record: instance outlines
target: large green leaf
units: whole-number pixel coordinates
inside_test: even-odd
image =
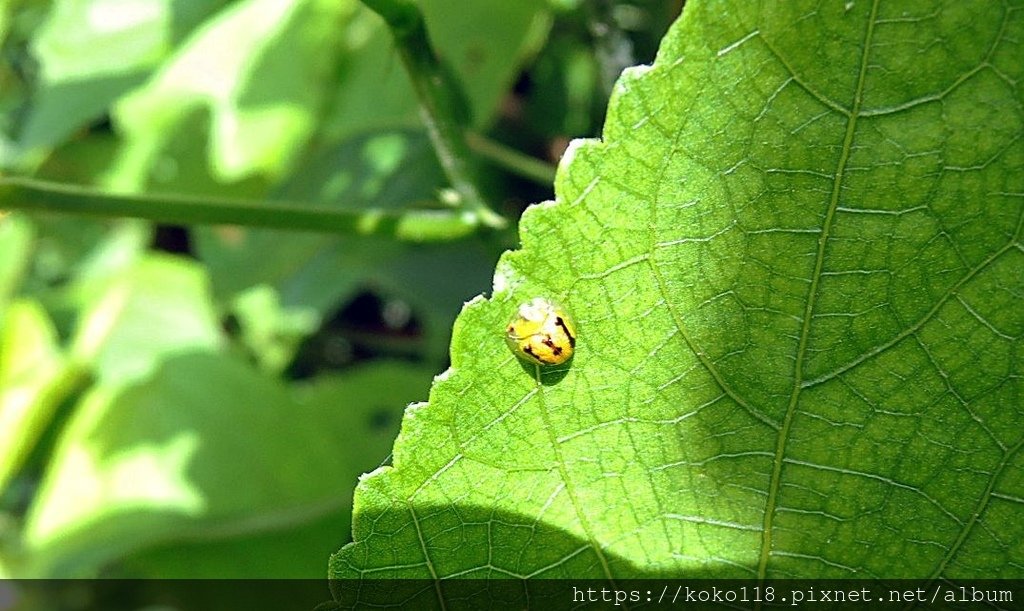
[[[522,249],[500,260],[492,299],[469,303],[455,324],[451,369],[434,384],[428,404],[407,411],[393,464],[363,479],[355,500],[354,541],[332,559],[336,578],[728,576],[751,577],[1024,577],[1024,416],[1020,339],[1024,331],[1024,176],[1023,7],[1018,3],[745,2],[693,0],[665,40],[654,66],[629,70],[617,84],[602,140],[571,148],[559,171],[556,203],[532,207],[521,220]],[[519,364],[503,344],[503,328],[518,304],[538,295],[562,301],[576,314],[579,335],[575,360],[535,381],[534,368]]]
[[[5,572],[22,576],[82,576],[122,559],[124,573],[216,577],[323,577],[328,555],[347,537],[350,494],[358,474],[381,463],[396,432],[399,410],[411,400],[423,398],[429,374],[422,367],[382,362],[293,388],[261,374],[225,352],[221,328],[213,308],[205,269],[189,259],[155,254],[136,257],[134,232],[89,254],[76,277],[81,286],[70,289],[84,305],[67,356],[60,349],[52,325],[36,301],[15,301],[6,306],[0,334],[0,487],[25,459],[48,424],[57,400],[69,397],[68,384],[80,379],[79,371],[89,368],[96,382],[80,400],[57,441],[15,552],[5,556]]]
[[[279,174],[311,134],[333,70],[341,40],[337,31],[354,7],[354,3],[309,0],[287,3],[270,0],[247,0],[230,7],[204,25],[144,87],[118,102],[114,115],[130,144],[111,184],[122,187],[135,187],[157,160],[162,148],[189,115],[198,110],[210,110],[210,164],[214,174],[228,182],[255,173]]]
[[[99,385],[84,397],[58,443],[44,480],[27,519],[24,538],[25,558],[16,568],[20,576],[89,576],[111,561],[130,555],[125,571],[167,577],[322,577],[330,549],[345,539],[347,520],[336,518],[333,537],[310,547],[307,526],[328,537],[322,519],[347,509],[357,474],[381,462],[395,427],[397,410],[423,393],[427,377],[418,367],[384,362],[300,388],[290,388],[229,357],[195,351],[167,359],[145,380],[121,386]]]
[[[195,539],[178,535],[169,543],[126,559],[123,565],[126,573],[162,579],[233,578],[290,578],[323,579],[328,558],[340,540],[346,540],[349,532],[350,492],[361,471],[380,464],[387,456],[397,430],[401,409],[410,401],[423,396],[429,383],[429,375],[421,367],[395,362],[379,361],[369,365],[350,369],[341,375],[316,378],[309,383],[294,387],[295,404],[288,407],[318,421],[319,434],[309,437],[317,443],[324,436],[334,448],[332,460],[336,466],[327,472],[315,471],[307,474],[307,479],[322,482],[325,495],[346,490],[346,502],[336,511],[317,520],[285,528],[271,529],[223,538],[212,537]],[[291,425],[297,428],[313,424],[300,417]],[[291,450],[298,454],[307,452],[298,446]]]
[[[33,52],[40,66],[40,79],[32,106],[22,126],[19,144],[26,149],[55,145],[77,128],[101,116],[113,100],[135,86],[168,55],[183,36],[200,21],[223,4],[222,0],[57,0],[32,41]]]

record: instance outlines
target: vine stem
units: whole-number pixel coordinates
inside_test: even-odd
[[[24,177],[0,176],[0,210],[25,210],[107,218],[129,217],[170,224],[224,224],[313,231],[388,236],[402,241],[419,242],[448,241],[464,237],[472,233],[477,224],[476,217],[459,210],[419,209],[394,210],[372,209],[345,209],[288,202],[238,200],[221,198],[150,194],[130,195],[114,194],[89,187],[59,183]]]
[[[556,172],[555,166],[474,132],[468,132],[465,134],[468,145],[472,151],[491,161],[510,172],[544,186],[549,187],[554,183]]]
[[[466,115],[466,105],[459,88],[451,76],[444,68],[432,49],[422,14],[417,5],[410,0],[362,0],[365,5],[383,18],[392,32],[398,53],[418,98],[421,115],[442,168],[455,191],[460,197],[459,206],[474,215],[482,225],[497,229],[505,228],[507,220],[488,206],[476,186],[471,154],[459,115]]]

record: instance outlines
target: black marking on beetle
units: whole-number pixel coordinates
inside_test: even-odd
[[[550,349],[555,357],[559,356],[564,351],[561,347],[556,345],[554,341],[550,335],[546,335],[544,340],[541,342]]]
[[[562,317],[558,316],[560,317],[556,317],[556,325],[560,326],[563,330],[569,341],[571,347],[575,348],[575,338],[564,321]]]
[[[537,354],[530,345],[526,345],[523,349],[523,352],[529,355],[532,359],[538,363],[543,364],[553,364],[553,361],[547,359],[542,356]]]

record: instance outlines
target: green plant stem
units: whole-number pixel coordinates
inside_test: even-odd
[[[422,14],[417,6],[409,0],[363,0],[364,4],[382,17],[391,29],[399,55],[411,81],[418,98],[422,117],[441,165],[454,190],[459,194],[461,207],[475,215],[484,226],[501,229],[506,225],[506,219],[489,208],[476,187],[470,151],[466,141],[462,122],[458,118],[458,111],[465,107],[457,85],[445,70],[432,50]]]
[[[479,222],[475,216],[456,210],[413,209],[401,211],[374,209],[350,210],[283,202],[234,200],[219,198],[203,198],[172,195],[124,195],[107,193],[91,188],[22,177],[0,177],[0,210],[27,210],[109,218],[128,217],[173,224],[222,224],[267,227],[271,228],[388,236],[399,240],[415,242],[448,241],[471,234]]]
[[[523,153],[513,148],[472,132],[466,132],[466,139],[468,146],[476,153],[513,173],[542,185],[550,187],[555,180],[556,170],[555,166]]]

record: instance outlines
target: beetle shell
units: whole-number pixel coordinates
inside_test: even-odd
[[[519,306],[506,328],[506,342],[512,352],[521,359],[544,366],[560,365],[571,359],[575,351],[576,333],[575,323],[565,309],[544,298],[536,298]]]

